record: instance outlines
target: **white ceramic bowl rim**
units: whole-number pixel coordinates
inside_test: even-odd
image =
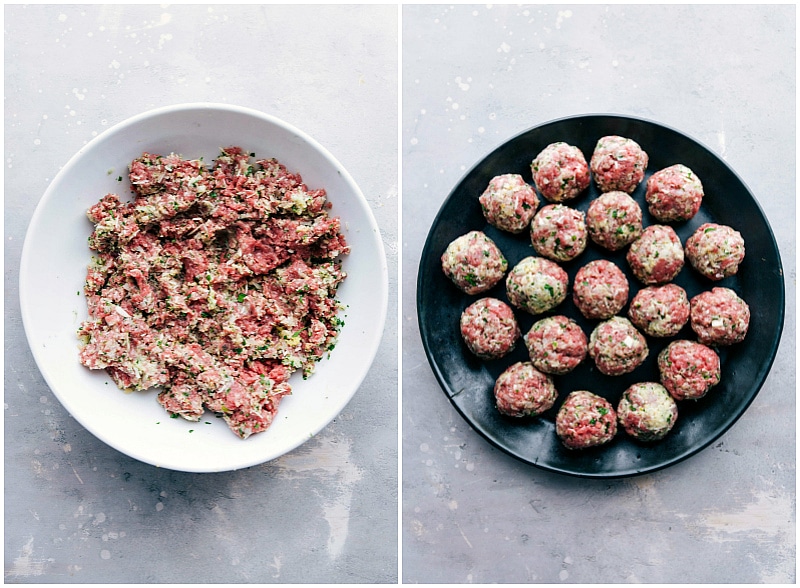
[[[129,118],[104,131],[81,148],[56,175],[34,211],[23,246],[20,267],[20,300],[22,321],[34,357],[50,389],[75,419],[105,443],[135,458],[160,467],[184,471],[205,472],[241,469],[279,457],[314,436],[341,412],[363,382],[376,355],[383,333],[388,303],[388,271],[380,231],[363,193],[340,163],[312,137],[284,121],[254,109],[227,104],[200,102],[159,107]],[[83,261],[42,242],[58,239],[57,231],[63,229],[67,241],[74,237],[70,216],[80,214],[85,221],[85,207],[75,211],[77,204],[60,202],[57,197],[76,170],[87,167],[86,158],[121,136],[164,117],[195,116],[246,117],[248,121],[275,132],[278,141],[317,162],[335,188],[332,193],[327,185],[313,186],[327,189],[333,216],[343,213],[343,230],[354,252],[343,260],[348,276],[341,288],[339,299],[357,313],[346,320],[336,350],[318,364],[317,372],[304,381],[292,384],[294,389],[307,388],[306,395],[322,394],[313,400],[295,400],[296,393],[283,402],[271,429],[242,442],[229,430],[218,455],[213,454],[213,445],[219,441],[209,429],[187,421],[169,419],[151,393],[145,400],[155,408],[141,408],[148,416],[141,432],[133,428],[126,436],[100,420],[104,417],[87,408],[82,386],[88,386],[92,392],[109,383],[106,373],[86,370],[77,360],[76,320],[82,309],[75,309],[76,300],[85,307],[83,295],[75,296],[76,283],[81,291],[91,253],[82,238]],[[72,331],[65,333],[63,316],[54,315],[47,321],[48,307],[71,292]],[[107,400],[122,410],[143,405],[140,399],[113,388],[120,397]],[[295,424],[302,420],[286,405],[304,401],[310,418],[305,427]],[[175,434],[193,433],[191,449],[199,454],[185,458],[181,445],[186,442]],[[130,437],[138,433],[145,437],[139,447]],[[205,456],[196,448],[208,443],[211,453]],[[306,182],[308,172],[286,164],[290,171],[299,171]],[[283,411],[295,425],[285,425],[281,420]],[[75,276],[69,269],[77,266],[84,269]],[[181,155],[194,158],[187,145]],[[92,193],[86,197],[98,200],[104,194]],[[52,211],[54,207],[68,211],[62,216]],[[348,214],[358,226],[347,227]],[[346,193],[347,197],[336,201],[336,193]],[[213,429],[228,428],[220,420]],[[154,426],[156,418],[163,418],[164,425]],[[157,436],[151,443],[146,438],[149,432]],[[277,443],[269,443],[272,430]],[[279,152],[272,155],[284,164]],[[186,130],[191,142],[192,128]],[[253,147],[242,140],[243,148]],[[237,144],[230,141],[217,147]],[[164,439],[157,438],[169,429]],[[130,160],[118,162],[126,166]]]

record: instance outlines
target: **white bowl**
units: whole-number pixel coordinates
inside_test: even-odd
[[[164,468],[192,472],[214,472],[244,468],[279,457],[314,436],[339,414],[360,386],[374,358],[382,336],[388,301],[387,265],[379,230],[364,196],[341,164],[310,136],[271,116],[246,108],[217,104],[200,103],[171,106],[143,113],[117,125],[96,137],[72,157],[49,186],[33,215],[24,243],[20,271],[21,316],[33,355],[49,387],[73,417],[102,441],[133,458]],[[128,198],[127,165],[144,151],[165,155],[173,152],[188,158],[202,157],[210,163],[222,147],[236,145],[261,157],[273,157],[301,176],[310,189],[324,188],[332,205],[330,214],[341,218],[343,232],[352,250],[342,264],[348,276],[338,291],[338,298],[346,306],[345,323],[333,353],[317,364],[316,372],[305,381],[296,373],[291,379],[292,395],[283,399],[271,428],[243,441],[230,431],[222,419],[207,417],[196,423],[170,418],[156,400],[156,391],[125,393],[102,371],[92,371],[79,364],[77,330],[87,315],[83,286],[91,253],[86,243],[93,227],[86,217],[87,208],[109,192]]]

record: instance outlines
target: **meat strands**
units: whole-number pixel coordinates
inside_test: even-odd
[[[88,216],[94,226],[88,245],[95,253],[84,284],[89,316],[79,329],[81,363],[91,369],[105,369],[120,388],[127,390],[161,389],[156,398],[170,415],[197,422],[207,409],[221,417],[241,439],[269,428],[282,398],[291,393],[290,376],[299,371],[305,379],[314,372],[316,364],[334,349],[343,322],[336,290],[346,277],[340,261],[350,251],[337,218],[328,215],[329,203],[324,189],[309,189],[300,177],[274,159],[256,159],[238,146],[224,149],[209,168],[203,161],[146,153],[129,164],[129,175],[134,197],[129,203],[110,193],[89,209]]]

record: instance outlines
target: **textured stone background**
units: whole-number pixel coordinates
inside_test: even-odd
[[[397,88],[398,9],[394,6],[234,6],[132,5],[5,5],[5,399],[5,581],[12,583],[92,583],[397,582],[397,297],[390,301],[384,338],[373,367],[360,390],[337,419],[305,445],[275,461],[238,472],[197,475],[160,470],[124,456],[97,440],[69,416],[46,386],[28,350],[19,315],[18,268],[25,231],[37,202],[57,172],[81,146],[110,126],[147,109],[183,102],[227,102],[268,112],[305,131],[332,152],[362,188],[378,221],[389,258],[390,292],[396,292],[398,259]]]
[[[795,6],[615,5],[611,6],[411,5],[403,7],[403,56],[402,151],[403,161],[402,444],[403,466],[402,521],[403,579],[407,582],[501,583],[506,582],[582,583],[605,582],[795,582],[795,435],[796,431],[795,318],[796,276],[795,250],[796,130],[795,107]],[[415,295],[417,266],[426,234],[443,200],[468,169],[498,145],[526,129],[554,118],[583,113],[622,113],[659,121],[700,139],[734,168],[756,195],[775,233],[784,266],[787,305],[784,333],[772,371],[754,403],[733,428],[710,447],[685,462],[658,473],[617,481],[588,481],[559,476],[524,465],[492,447],[470,428],[441,392],[422,350],[416,318]]]

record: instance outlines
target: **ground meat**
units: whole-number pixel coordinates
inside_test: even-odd
[[[133,202],[123,202],[114,194],[107,195],[86,213],[95,226],[88,245],[96,252],[88,271],[84,288],[89,318],[79,328],[81,363],[92,369],[105,369],[120,388],[136,390],[160,387],[157,399],[171,415],[195,421],[207,410],[220,414],[235,433],[244,438],[269,428],[282,397],[290,393],[289,375],[300,369],[307,378],[317,362],[334,348],[342,322],[338,315],[342,308],[335,295],[345,277],[340,258],[350,252],[337,219],[328,216],[325,190],[309,190],[298,176],[273,159],[255,160],[239,147],[225,148],[209,168],[200,161],[145,153],[129,165]]]
[[[638,238],[642,232],[642,210],[636,201],[627,193],[619,191],[613,191],[602,194],[591,202],[586,214],[586,221],[589,237],[598,245],[612,251],[620,250]]]
[[[560,204],[551,204],[543,207],[536,213],[531,224],[531,241],[534,248],[539,254],[555,261],[568,261],[580,255],[585,249],[587,241],[587,231],[584,218],[584,213],[576,209]]]
[[[697,271],[711,280],[718,281],[736,274],[741,263],[745,256],[745,244],[741,234],[729,226],[712,223],[704,223],[686,240],[685,253],[690,263]]]
[[[714,350],[707,346],[697,342],[688,340],[677,340],[672,342],[660,352],[657,361],[661,382],[675,400],[694,400],[704,397],[712,387],[720,383],[721,373],[720,358]]]
[[[512,417],[532,417],[537,416],[549,409],[554,405],[558,394],[552,378],[538,370],[529,362],[518,362],[506,369],[497,379],[494,388],[494,392],[497,408],[500,413]]]
[[[571,372],[584,360],[587,354],[588,339],[580,326],[573,320],[565,316],[559,315],[544,318],[533,324],[531,328],[525,336],[525,342],[532,364],[541,371],[549,374],[562,375]]]
[[[643,180],[648,163],[648,155],[636,142],[628,138],[613,135],[603,137],[598,141],[591,157],[590,166],[595,181],[602,192],[619,191],[631,194]]]
[[[510,271],[506,280],[507,295],[511,304],[532,314],[540,314],[552,309],[562,302],[566,298],[568,283],[568,275],[559,265],[545,258],[531,256],[523,259]]]
[[[515,346],[517,339],[522,335],[512,310],[509,306],[500,300],[487,297],[470,304],[463,312],[460,319],[460,330],[462,337],[470,351],[478,357],[486,360],[497,359],[509,353]]]
[[[569,449],[583,449],[607,443],[613,439],[617,431],[617,417],[613,405],[603,398],[586,390],[578,390],[570,393],[558,411],[556,418],[556,433],[565,447]]]
[[[623,317],[616,316],[597,325],[590,335],[588,352],[601,373],[611,376],[623,375],[630,372],[643,363],[648,354],[648,347],[644,337],[629,320]]]
[[[489,223],[499,229],[516,234],[525,230],[529,225],[539,205],[539,199],[533,187],[526,183],[521,175],[515,174],[505,174],[494,177],[479,198],[480,203],[484,216]]]
[[[741,342],[745,337],[749,328],[750,312],[749,305],[731,289],[722,287],[714,287],[712,290],[700,293],[690,300],[690,323],[700,342],[709,345],[725,346]]]
[[[615,264],[607,260],[599,259],[591,262],[580,268],[576,274],[573,286],[573,302],[582,314],[589,319],[607,319],[619,313],[627,302],[629,293],[629,285],[626,276]]]
[[[590,185],[589,167],[583,154],[578,148],[563,142],[556,142],[545,147],[532,162],[531,167],[534,182],[536,187],[545,199],[551,202],[562,202],[573,199]]]
[[[645,334],[658,338],[675,336],[689,320],[690,310],[690,304],[685,290],[676,284],[667,284],[660,286],[652,286],[641,289],[633,298],[628,312],[628,316],[635,326],[642,330]]]
[[[617,410],[617,414],[620,426],[631,436],[640,441],[649,442],[661,440],[667,435],[676,423],[678,415],[677,404],[665,387],[658,383],[650,382],[642,382],[631,386],[623,392]]]
[[[626,256],[627,260],[632,271],[639,280],[646,285],[664,284],[673,280],[684,266],[684,250],[677,233],[671,227],[664,225],[652,225],[645,228],[641,236],[631,244]]]
[[[701,181],[689,168],[681,164],[676,164],[651,174],[647,182],[645,198],[650,213],[661,222],[686,221],[690,219],[699,211],[704,194]]]
[[[488,291],[503,279],[508,268],[507,260],[496,244],[481,231],[470,231],[454,240],[449,244],[441,258],[441,262],[443,271],[459,289],[470,295],[478,294]]]

